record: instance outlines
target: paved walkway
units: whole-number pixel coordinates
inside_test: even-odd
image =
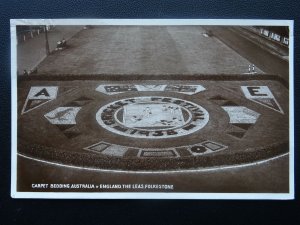
[[[257,33],[256,29],[252,27],[235,27],[233,28],[232,28],[249,40],[252,41],[261,47],[273,54],[278,56],[278,57],[287,61],[289,60],[289,47],[279,42],[277,42],[268,38]]]
[[[175,186],[173,192],[199,192],[242,193],[283,193],[288,192],[288,178],[289,171],[288,160],[288,155],[275,160],[253,166],[203,172],[166,173],[162,174],[125,173],[116,173],[97,171],[91,171],[80,169],[75,169],[51,165],[30,160],[22,157],[18,157],[19,166],[18,167],[18,190],[27,191],[33,191],[31,188],[32,183],[39,181],[46,183],[68,183],[107,184],[171,184]],[[122,189],[122,191],[141,192],[145,191],[145,189]],[[103,189],[98,192],[107,192],[112,191],[111,189]],[[88,193],[89,189],[80,190]],[[54,191],[64,191],[64,189],[57,189]]]
[[[22,73],[24,69],[29,70],[34,68],[46,57],[45,40],[45,33],[41,33],[40,35],[26,41],[18,44],[17,49],[17,66],[19,73]],[[54,50],[56,46],[56,42],[64,37],[67,41],[69,39],[83,28],[82,26],[55,26],[53,30],[48,31],[48,36],[50,51]]]
[[[259,45],[252,42],[245,38],[244,35],[237,33],[239,32],[234,32],[228,27],[217,27],[211,26],[206,28],[211,31],[215,37],[216,37],[235,51],[242,56],[246,58],[266,73],[271,74],[278,75],[287,81],[289,80],[289,62],[285,60],[278,57],[278,56],[271,53],[267,50]]]

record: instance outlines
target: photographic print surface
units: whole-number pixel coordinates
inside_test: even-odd
[[[12,197],[19,198],[175,198],[198,199],[292,199],[294,195],[293,136],[293,21],[227,20],[11,20],[12,51]]]

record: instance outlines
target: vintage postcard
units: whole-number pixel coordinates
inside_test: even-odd
[[[149,19],[12,19],[11,24],[12,134],[12,152],[11,197],[17,198],[158,199],[294,199],[294,146],[293,69],[293,20],[245,20]]]

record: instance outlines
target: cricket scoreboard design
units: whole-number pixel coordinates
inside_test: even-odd
[[[246,145],[251,145],[244,137],[249,134],[250,139],[256,133],[252,131],[257,123],[264,125],[265,112],[276,114],[282,119],[286,114],[268,85],[244,85],[236,86],[231,91],[227,88],[207,94],[210,90],[209,85],[204,82],[200,84],[157,84],[153,85],[145,84],[99,84],[95,88],[81,92],[80,87],[64,86],[32,86],[28,91],[27,97],[24,102],[19,113],[21,118],[30,116],[33,111],[35,116],[41,114],[40,123],[44,123],[48,127],[56,127],[58,133],[64,134],[65,140],[59,135],[59,140],[63,141],[62,145],[69,149],[76,148],[76,152],[82,151],[84,156],[89,153],[96,158],[100,156],[133,160],[134,158],[141,159],[175,159],[179,160],[195,158],[219,154],[231,154],[241,148],[239,143],[245,141]],[[230,93],[223,95],[221,91]],[[68,148],[69,141],[72,148]],[[52,147],[56,143],[50,143]],[[252,153],[248,149],[247,154]],[[37,153],[42,154],[43,150]],[[193,159],[193,163],[198,161]]]

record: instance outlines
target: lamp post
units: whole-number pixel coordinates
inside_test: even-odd
[[[46,24],[44,28],[45,30],[45,43],[46,51],[46,55],[49,55],[50,53],[49,45],[48,38],[47,27]]]

